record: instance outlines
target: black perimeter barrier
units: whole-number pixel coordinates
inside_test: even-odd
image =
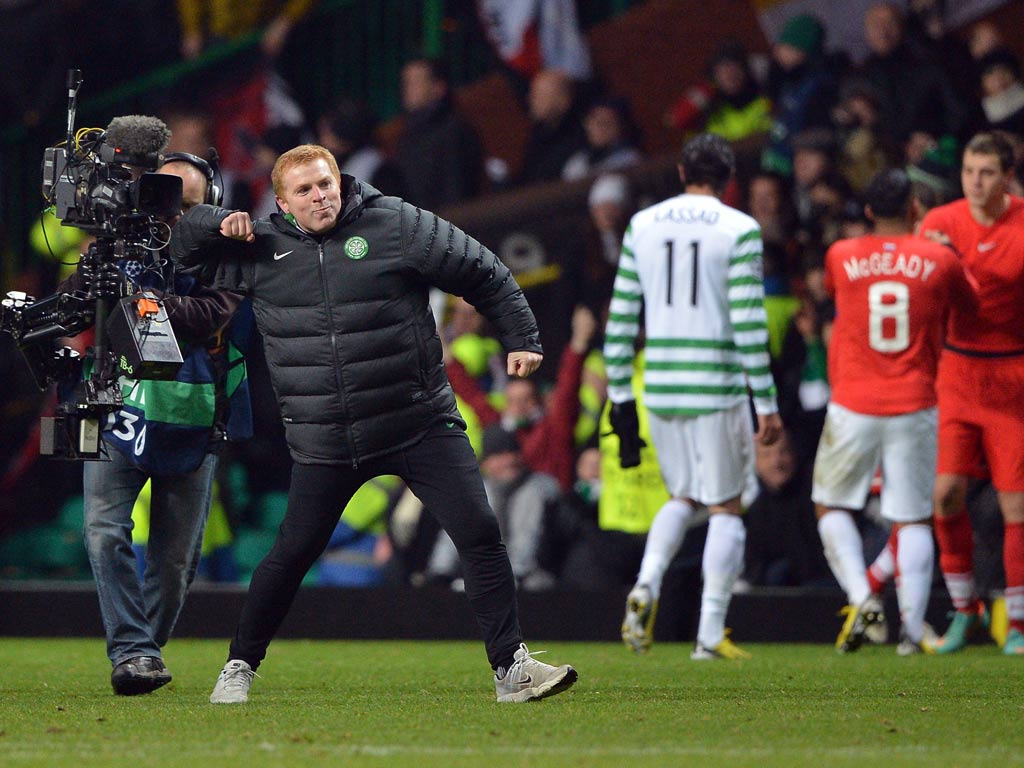
[[[472,640],[480,638],[466,596],[441,587],[353,589],[308,587],[301,589],[277,637],[313,639],[383,639]],[[733,597],[727,622],[739,642],[790,642],[833,643],[842,623],[836,612],[843,606],[843,594],[831,589],[757,588]],[[96,592],[92,583],[0,582],[0,637],[103,637]],[[526,637],[550,641],[618,641],[627,590],[599,592],[553,590],[519,593],[521,624]],[[216,587],[203,585],[191,590],[175,630],[175,638],[225,638],[233,635],[246,592],[245,586]],[[699,586],[682,592],[663,592],[655,634],[656,642],[690,642],[695,638],[700,601]],[[937,627],[944,627],[949,601],[943,592],[933,596],[926,618]],[[890,620],[890,640],[895,642],[899,615],[894,594],[888,593],[884,605]]]

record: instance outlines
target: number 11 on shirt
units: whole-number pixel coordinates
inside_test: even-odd
[[[691,306],[697,306],[697,281],[699,258],[699,241],[690,241],[692,271],[691,290]],[[667,287],[666,304],[672,305],[673,272],[674,260],[674,241],[668,239],[665,244],[667,259]]]

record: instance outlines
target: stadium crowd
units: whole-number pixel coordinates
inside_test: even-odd
[[[269,172],[279,154],[301,143],[317,143],[331,150],[343,172],[431,211],[538,183],[589,181],[588,229],[572,235],[586,241],[586,255],[563,349],[549,349],[550,382],[509,378],[494,330],[467,302],[438,293],[432,298],[447,370],[521,589],[632,587],[651,522],[667,497],[643,412],[639,429],[647,439],[638,468],[622,469],[609,419],[602,337],[623,235],[633,213],[652,204],[629,172],[649,160],[626,94],[608,93],[595,73],[538,67],[527,75],[509,66],[530,121],[519,168],[484,157],[478,135],[457,109],[445,65],[425,56],[408,61],[401,71],[402,120],[396,142],[384,144],[377,118],[365,104],[344,97],[319,115],[306,115],[272,66],[226,90],[214,82],[200,97],[166,101],[157,113],[173,132],[169,150],[216,160],[227,207],[263,216],[276,210]],[[819,539],[810,489],[813,462],[831,393],[826,362],[835,309],[823,281],[825,252],[834,242],[870,232],[863,196],[870,180],[889,167],[908,170],[920,214],[959,197],[959,152],[977,131],[1002,130],[1015,147],[1018,178],[1024,178],[1024,85],[1019,58],[987,21],[956,35],[934,15],[940,3],[913,3],[912,10],[877,2],[863,18],[868,57],[857,64],[826,47],[825,25],[809,14],[788,19],[766,57],[726,39],[706,65],[706,78],[683,87],[664,120],[682,141],[705,130],[733,142],[739,163],[722,200],[755,218],[762,232],[764,287],[772,370],[785,434],[776,444],[758,447],[743,500],[747,533],[743,574],[735,586],[836,586]],[[53,411],[52,398],[38,394],[14,344],[0,333],[0,375],[4,417],[0,426],[0,578],[89,578],[89,566],[81,541],[81,472],[37,460],[36,416]],[[200,579],[246,583],[272,543],[287,503],[290,459],[260,343],[246,350],[256,434],[249,440],[224,446],[203,547]],[[359,490],[305,583],[346,586],[440,583],[464,588],[456,550],[424,506],[396,477],[377,477]],[[180,2],[181,56],[194,58],[212,41],[262,27],[263,52],[272,59],[312,3],[293,0],[270,14],[249,13],[243,25],[228,25],[215,13],[203,28],[197,3]],[[69,270],[86,241],[49,220],[32,235],[41,257],[17,282],[35,296],[46,295]],[[980,531],[978,569],[983,594],[1001,589],[1001,544],[992,495],[984,484],[970,488],[969,506]],[[857,516],[873,587],[881,588],[894,571],[888,524],[878,513],[875,493]],[[691,548],[699,546],[707,524],[696,515],[678,566],[695,569]],[[146,490],[136,506],[135,548],[144,552],[147,527]],[[70,342],[83,348],[90,340],[85,333]]]

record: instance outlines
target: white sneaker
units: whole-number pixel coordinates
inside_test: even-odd
[[[502,677],[495,675],[497,702],[522,702],[549,697],[565,691],[576,682],[578,675],[573,666],[565,665],[557,667],[540,662],[533,658],[525,644],[521,644],[514,656],[514,662]],[[537,654],[545,652],[540,650]]]
[[[210,697],[210,703],[217,704],[247,703],[248,699],[248,692],[253,679],[256,674],[247,662],[235,659],[228,662],[224,667],[219,676],[214,689]]]

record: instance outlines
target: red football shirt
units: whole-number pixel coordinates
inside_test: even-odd
[[[977,304],[973,289],[951,249],[912,235],[889,237],[870,235],[834,243],[826,255],[825,286],[835,299],[836,316],[828,351],[828,368],[833,401],[851,410],[871,415],[897,415],[931,407],[936,404],[935,381],[948,307],[957,305],[967,311]]]
[[[954,308],[950,315],[947,342],[954,347],[990,353],[1011,353],[1024,351],[1024,199],[1011,196],[1010,206],[992,226],[980,225],[971,214],[967,201],[962,199],[929,211],[922,223],[920,231],[937,230],[947,235],[962,263],[978,286],[979,307],[977,312],[963,312]]]

